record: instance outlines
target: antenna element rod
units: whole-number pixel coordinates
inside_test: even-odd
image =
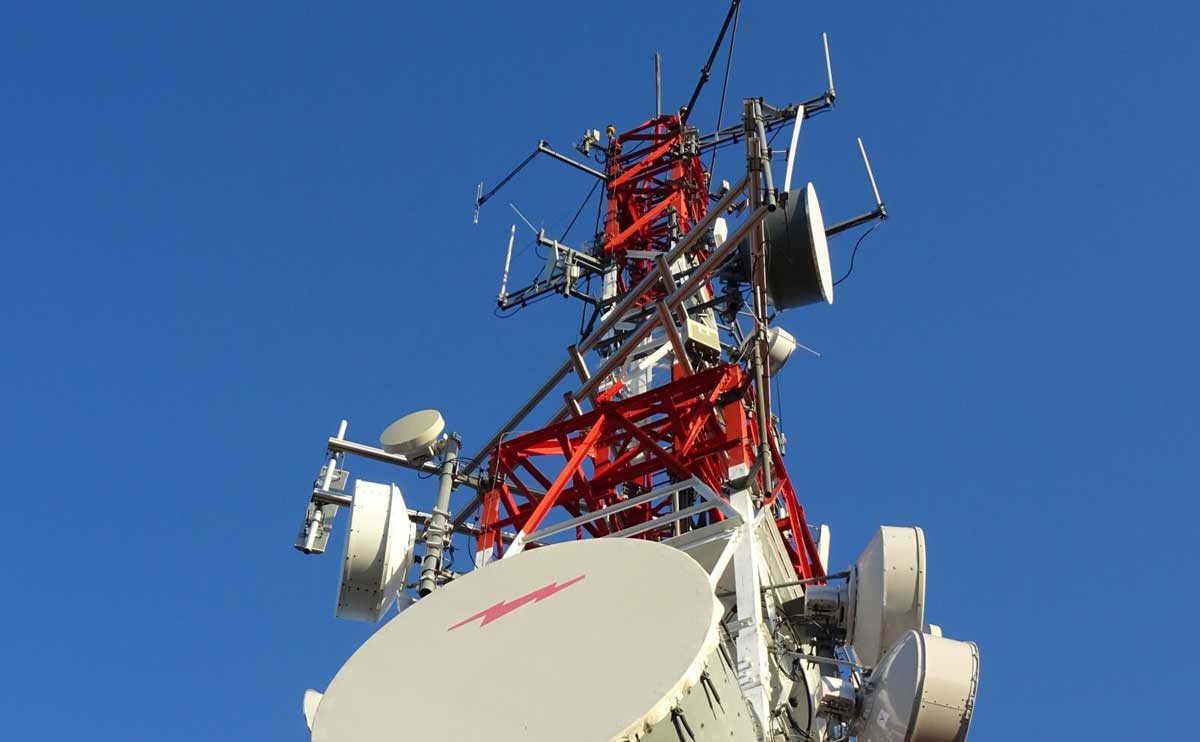
[[[515,223],[510,227],[510,238],[509,238],[501,285],[498,297],[498,304],[503,305],[507,297],[507,293],[506,288],[509,272],[515,236]]]
[[[580,163],[551,149],[548,145],[545,140],[541,140],[538,145],[538,152],[544,153],[556,159],[581,171],[594,176],[603,181],[607,181],[608,177],[603,173]]]
[[[799,136],[804,115],[802,110],[798,110],[795,119],[790,144],[787,155],[787,162],[783,189],[785,193],[790,192]]]
[[[655,52],[654,58],[655,66],[655,80],[656,102],[655,114],[656,118],[662,116],[661,69],[661,58],[659,53]]]
[[[862,139],[859,137],[857,141],[860,151],[876,201],[877,208],[881,208],[883,204],[865,149]]]
[[[827,33],[823,32],[822,34],[824,49],[825,59],[827,70],[827,95],[831,101],[836,98],[835,90],[832,72],[831,61]]]

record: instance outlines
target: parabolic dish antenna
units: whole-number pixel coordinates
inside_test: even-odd
[[[790,192],[785,206],[769,214],[762,223],[767,247],[767,287],[769,298],[778,309],[783,310],[820,302],[833,303],[834,291],[827,239],[822,215],[814,185],[810,182],[803,189]]]
[[[847,618],[847,642],[852,645],[861,663],[873,667],[888,648],[908,630],[921,630],[924,624],[926,568],[925,542],[923,532],[919,527],[881,526],[852,569],[849,590],[849,614]]]
[[[409,518],[407,508],[400,490],[396,486],[356,480],[352,501],[336,613],[338,617],[373,622],[378,621],[403,590],[407,572],[412,563],[417,529]]]
[[[408,457],[414,457],[431,454],[433,446],[444,429],[445,425],[442,415],[436,410],[426,409],[404,416],[387,427],[380,436],[381,447],[387,452]]]
[[[979,653],[976,645],[909,630],[888,652],[871,675],[865,690],[865,698],[855,733],[859,742],[962,742],[966,740],[977,694],[979,671]]]
[[[700,742],[758,738],[730,662],[719,648],[718,624],[722,611],[704,571],[688,554],[663,544],[633,539],[595,539],[535,548],[462,576],[425,597],[378,630],[340,669],[321,699],[313,722],[312,737],[315,742],[393,742],[397,739],[508,742],[604,742],[633,739],[650,730],[648,739],[677,740],[671,709],[679,709]]]

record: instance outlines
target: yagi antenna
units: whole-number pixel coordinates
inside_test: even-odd
[[[829,237],[873,220],[886,220],[888,216],[886,208],[879,191],[862,139],[858,138],[858,145],[875,201],[875,208],[869,212],[840,223],[826,229],[825,234]]]

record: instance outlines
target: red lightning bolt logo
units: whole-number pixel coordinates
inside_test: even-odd
[[[561,584],[553,582],[524,595],[509,601],[501,601],[449,627],[446,631],[451,631],[482,618],[481,627],[495,621],[527,604],[539,602],[575,584],[584,579],[585,575],[580,575]]]

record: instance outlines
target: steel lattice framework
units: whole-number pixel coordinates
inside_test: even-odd
[[[697,133],[683,124],[678,115],[664,115],[652,119],[629,131],[612,138],[609,145],[606,171],[608,201],[603,234],[603,249],[618,264],[617,292],[625,293],[656,266],[651,253],[664,253],[708,212],[708,176],[699,160]],[[653,291],[640,302],[651,301],[657,292]],[[697,255],[702,260],[706,255],[702,252]]]
[[[630,536],[661,540],[726,519],[729,511],[721,506],[730,488],[730,471],[748,471],[759,441],[750,414],[754,398],[747,374],[737,365],[721,364],[624,400],[613,399],[620,386],[614,386],[598,397],[594,411],[501,442],[490,458],[491,487],[484,495],[478,550],[486,560],[504,553],[501,529],[517,529],[516,549],[539,537],[538,530],[556,507],[577,520],[576,537]],[[777,481],[763,504],[774,509],[794,567],[803,579],[825,574],[777,446],[771,445]],[[695,483],[681,491],[671,483]],[[544,490],[533,490],[527,480]]]
[[[625,133],[610,132],[606,162],[607,211],[601,245],[615,278],[605,321],[567,354],[570,358],[467,467],[488,461],[478,494],[480,528],[475,560],[477,565],[549,542],[545,539],[574,529],[576,538],[626,537],[665,540],[740,517],[730,504],[734,493],[751,488],[758,506],[772,513],[794,568],[801,579],[820,578],[825,571],[766,413],[768,388],[740,364],[690,356],[679,326],[692,321],[684,303],[696,295],[712,297],[713,273],[743,239],[762,240],[756,225],[774,204],[758,203],[757,177],[767,157],[758,107],[749,101],[746,130],[749,176],[709,210],[709,177],[698,156],[696,131],[674,114],[656,116]],[[664,331],[673,349],[672,381],[633,395],[615,373],[623,359],[652,339],[654,328]],[[567,404],[540,430],[504,437],[573,366],[583,387],[563,396]],[[744,190],[755,207],[742,226],[720,246],[709,237],[716,215]],[[595,375],[589,374],[581,352],[599,351],[603,362]],[[756,302],[756,320],[764,322],[763,301]],[[612,336],[622,323],[623,335]]]

